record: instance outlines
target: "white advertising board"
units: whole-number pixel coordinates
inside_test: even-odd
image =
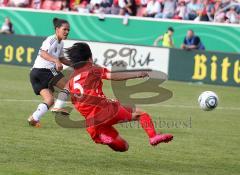
[[[121,44],[106,43],[98,42],[87,42],[89,45],[92,51],[93,57],[94,62],[99,65],[106,67],[110,69],[114,66],[117,66],[117,70],[125,69],[129,70],[140,69],[150,69],[163,72],[168,74],[169,53],[169,49],[165,48],[150,47],[144,46],[129,45]],[[64,41],[64,48],[71,47],[74,43],[79,42],[85,42],[87,41],[81,41],[68,40]],[[126,67],[124,68],[124,64]]]

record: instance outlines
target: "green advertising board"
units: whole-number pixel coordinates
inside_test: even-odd
[[[120,43],[142,45],[153,45],[154,40],[165,32],[170,25],[175,29],[174,38],[175,47],[179,48],[188,29],[193,29],[203,42],[208,50],[240,53],[240,25],[233,25],[206,23],[202,23],[175,21],[170,21],[156,20],[152,18],[129,18],[129,21],[127,25],[123,25],[123,17],[117,16],[106,16],[104,20],[100,20],[97,15],[81,15],[75,12],[52,12],[20,9],[0,8],[0,22],[1,24],[7,15],[12,20],[16,34],[39,36],[47,36],[54,33],[52,22],[53,17],[63,18],[68,20],[71,26],[70,39],[74,39],[96,41],[105,42]]]
[[[178,49],[170,49],[169,69],[168,76],[169,74],[169,79],[174,80],[186,81],[191,82],[201,82],[209,84],[217,84],[221,85],[240,86],[240,54],[216,52],[191,51],[186,51]]]
[[[33,65],[35,59],[38,53],[40,47],[44,39],[45,38],[39,37],[20,36],[14,35],[0,35],[0,63],[6,64],[10,64],[24,66],[29,66]]]

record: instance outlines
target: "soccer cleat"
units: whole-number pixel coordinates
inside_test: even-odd
[[[39,121],[34,120],[32,116],[31,115],[28,119],[29,126],[35,127],[36,128],[40,128],[41,126]]]
[[[159,145],[158,144],[163,142],[166,143],[170,142],[173,138],[173,135],[169,134],[158,134],[154,136],[155,137],[150,138],[150,144],[153,146]]]
[[[69,115],[70,114],[66,109],[62,108],[53,108],[52,107],[51,112],[56,113],[61,113],[63,115]]]

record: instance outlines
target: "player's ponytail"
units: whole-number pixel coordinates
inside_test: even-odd
[[[54,18],[53,20],[53,24],[55,28],[56,27],[58,22],[58,18]]]
[[[66,23],[67,24],[69,24],[67,20],[56,18],[53,19],[53,24],[55,29],[61,27],[62,25]]]

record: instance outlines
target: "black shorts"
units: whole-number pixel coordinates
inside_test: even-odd
[[[32,86],[33,89],[36,95],[40,95],[40,91],[43,89],[49,89],[53,92],[54,91],[53,87],[58,81],[64,77],[64,75],[60,72],[56,71],[55,69],[51,69],[37,68],[33,68],[30,73],[30,79]]]

